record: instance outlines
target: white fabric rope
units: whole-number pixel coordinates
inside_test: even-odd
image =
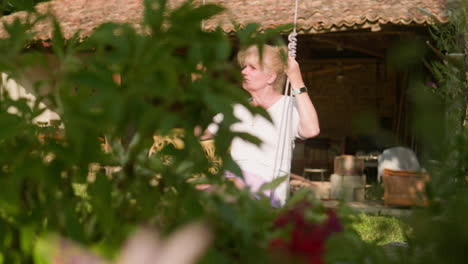
[[[203,19],[201,22],[201,30],[203,31],[204,30],[205,22]],[[202,5],[205,6],[205,0],[203,0]]]
[[[290,161],[292,156],[292,148],[286,149],[286,140],[291,140],[288,138],[286,138],[287,134],[287,130],[289,126],[291,136],[293,130],[291,122],[292,119],[293,101],[290,83],[289,78],[288,78],[285,85],[284,94],[285,100],[286,100],[283,104],[283,108],[279,126],[280,131],[277,142],[276,149],[273,172],[273,180],[279,177],[281,168],[278,168],[278,161],[281,165],[283,159]],[[288,35],[288,56],[296,58],[297,50],[297,34],[296,30],[297,26],[298,4],[298,0],[295,0],[294,21],[293,27],[293,31]],[[270,199],[273,199],[276,188],[271,191],[270,195]],[[290,174],[290,166],[287,176],[286,182],[289,182]],[[290,192],[287,190],[287,194]],[[276,172],[278,169],[278,173]]]

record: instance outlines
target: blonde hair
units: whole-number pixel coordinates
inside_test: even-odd
[[[285,69],[287,60],[287,50],[285,46],[280,46],[262,45],[262,57],[260,57],[260,52],[257,45],[252,45],[245,49],[240,51],[237,55],[237,59],[239,64],[243,67],[245,66],[247,58],[253,58],[257,59],[262,68],[262,70],[265,69],[268,71],[276,72],[277,76],[273,84],[274,89],[281,94],[283,91],[286,78]]]

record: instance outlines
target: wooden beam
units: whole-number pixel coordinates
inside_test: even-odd
[[[338,72],[338,66],[333,68],[328,68],[320,70],[309,72],[313,77],[325,75],[332,73],[336,73],[335,74]],[[356,69],[363,67],[363,65],[359,64],[355,65],[343,66],[343,71],[345,74],[346,76],[346,71],[348,71]]]
[[[319,35],[334,36],[332,37],[347,36],[356,37],[363,36],[370,37],[386,35],[391,36],[395,36],[404,35],[412,37],[419,36],[428,36],[429,34],[427,27],[410,27],[406,26],[393,28],[391,27],[385,26],[381,31],[372,31],[369,29],[355,30],[347,31],[343,31],[329,32],[317,34],[309,34],[309,36]],[[306,35],[308,34],[300,34],[300,36]]]
[[[314,40],[320,42],[326,43],[341,47],[341,48],[348,49],[356,51],[383,59],[385,58],[385,55],[378,51],[374,50],[364,47],[346,43],[343,41],[322,37],[317,37],[312,40]]]
[[[379,63],[383,63],[383,61],[379,59],[375,58],[341,58],[319,59],[302,59],[298,58],[298,62],[300,66],[303,71],[312,71],[316,70],[317,66],[331,64],[337,65],[336,64],[341,61],[344,66],[348,65],[352,65],[359,64],[366,65]]]

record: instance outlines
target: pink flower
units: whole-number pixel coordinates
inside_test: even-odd
[[[54,236],[43,240],[39,247],[39,256],[45,263],[60,264],[108,264],[112,263],[119,264],[187,264],[196,263],[208,248],[212,240],[212,232],[205,224],[198,222],[188,224],[182,227],[165,239],[161,238],[157,231],[149,229],[139,229],[128,239],[121,250],[115,262],[110,262],[103,259],[88,250],[73,242],[61,237]]]

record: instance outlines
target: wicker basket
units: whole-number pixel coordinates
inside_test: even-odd
[[[413,205],[424,206],[428,204],[427,198],[425,195],[425,185],[429,180],[429,174],[413,171],[408,171],[384,169],[382,176],[384,187],[384,201],[385,205],[392,205],[409,206]]]

